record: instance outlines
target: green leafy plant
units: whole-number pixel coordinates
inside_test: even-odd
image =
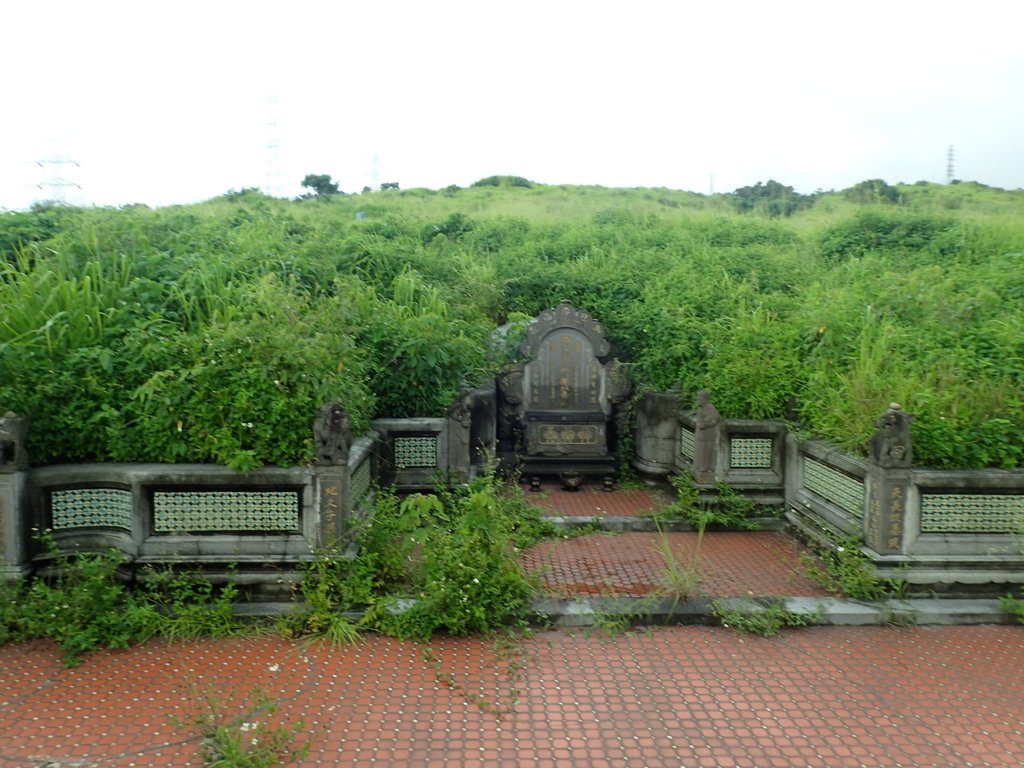
[[[675,611],[680,601],[695,595],[703,579],[700,570],[703,543],[707,524],[701,520],[697,522],[697,538],[692,556],[689,562],[683,562],[676,556],[667,533],[659,528],[658,550],[662,560],[662,567],[659,573],[657,589],[654,594],[658,597],[672,599],[669,616]]]
[[[51,534],[43,531],[38,538],[49,555],[54,576],[48,578],[38,577],[27,583],[5,586],[3,593],[4,606],[0,611],[3,625],[0,629],[0,640],[21,640],[44,637],[53,639],[60,646],[66,666],[76,666],[81,663],[84,654],[99,647],[125,648],[150,636],[157,618],[155,609],[130,592],[119,573],[124,561],[123,555],[115,550],[99,553],[64,554],[59,551]]]
[[[336,549],[318,552],[313,560],[302,566],[302,578],[297,589],[301,600],[295,612],[279,620],[278,627],[287,637],[320,635],[333,645],[351,644],[359,639],[359,625],[344,614],[345,610],[370,603],[374,598],[372,558],[364,557],[354,560],[345,557]]]
[[[801,557],[805,575],[831,593],[843,595],[851,598],[871,601],[880,600],[899,591],[900,587],[898,581],[879,577],[872,562],[861,550],[860,540],[852,538],[842,539],[834,548],[821,548],[817,550],[816,557],[804,553]]]
[[[425,638],[440,630],[455,634],[486,632],[522,617],[533,584],[517,560],[520,550],[551,530],[536,509],[527,504],[520,490],[504,483],[493,473],[486,473],[462,490],[438,489],[437,494],[414,494],[403,499],[388,491],[378,491],[372,516],[358,533],[359,553],[349,560],[336,551],[321,553],[306,567],[296,595],[303,599],[296,612],[279,623],[289,635],[325,635],[339,643],[356,639],[359,628],[370,628],[400,637]],[[364,611],[356,623],[343,614],[356,610]]]
[[[819,606],[815,612],[797,612],[789,610],[776,601],[762,602],[744,609],[732,606],[722,601],[711,601],[710,606],[711,614],[718,618],[723,626],[734,629],[738,632],[756,634],[767,637],[777,635],[783,627],[795,627],[806,626],[816,623],[823,615],[823,607]]]
[[[234,579],[234,568],[230,568],[227,582],[218,587],[200,572],[176,572],[172,569],[151,569],[141,573],[142,586],[138,597],[157,612],[148,630],[152,634],[172,640],[192,639],[200,637],[221,638],[242,634],[253,628],[237,616],[234,609],[241,595]]]
[[[218,693],[211,689],[200,691],[194,688],[196,711],[185,721],[175,718],[171,720],[175,726],[195,733],[200,739],[200,750],[204,765],[210,768],[269,768],[297,763],[309,753],[310,745],[309,741],[299,741],[306,725],[300,720],[289,724],[274,724],[273,720],[277,713],[278,704],[263,694],[258,688],[251,691],[242,702],[241,711],[226,702]]]
[[[520,615],[532,586],[514,555],[510,522],[501,515],[495,495],[484,491],[476,491],[459,500],[454,508],[446,509],[434,504],[436,497],[423,497],[433,501],[409,500],[431,514],[434,523],[423,532],[421,553],[415,565],[410,586],[414,601],[397,611],[393,600],[383,604],[373,615],[376,628],[401,636],[424,638],[441,629],[457,635],[488,631]]]
[[[689,475],[682,474],[671,477],[670,481],[677,494],[676,501],[653,513],[654,521],[684,520],[699,529],[709,526],[718,526],[751,530],[757,528],[757,522],[749,517],[755,509],[754,504],[725,483],[718,483],[716,497],[710,501],[704,501],[699,490]]]
[[[1000,598],[1000,604],[1003,610],[1012,616],[1016,618],[1018,622],[1024,624],[1024,600],[1011,593]]]

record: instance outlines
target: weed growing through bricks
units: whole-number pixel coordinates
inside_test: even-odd
[[[767,637],[777,635],[783,627],[795,627],[806,626],[816,623],[823,614],[823,607],[819,605],[815,612],[795,612],[774,601],[751,606],[752,610],[741,610],[728,604],[724,601],[711,601],[710,612],[720,620],[723,626],[744,633],[756,634]]]
[[[806,554],[801,555],[801,562],[806,576],[829,592],[860,600],[876,601],[901,592],[901,581],[886,579],[879,577],[872,562],[861,550],[859,541],[854,538],[846,538],[833,548],[819,548],[816,553],[817,557]]]
[[[252,690],[238,706],[233,706],[211,688],[203,690],[193,687],[194,710],[185,721],[172,717],[173,726],[194,733],[200,740],[200,750],[204,765],[210,768],[270,768],[295,764],[309,753],[310,743],[299,739],[305,728],[305,722],[281,723],[277,717],[278,703],[269,698],[258,688]]]

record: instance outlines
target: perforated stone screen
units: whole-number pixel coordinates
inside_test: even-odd
[[[685,458],[691,461],[695,458],[695,435],[693,431],[684,426],[681,426],[679,436],[679,452]]]
[[[804,457],[804,487],[834,504],[855,517],[860,517],[863,513],[864,483],[818,461]]]
[[[768,438],[732,438],[730,442],[730,468],[763,468],[770,469],[772,465],[772,440]]]
[[[424,467],[431,468],[437,466],[437,436],[411,436],[407,437],[395,437],[394,442],[395,463],[398,468],[411,468]]]
[[[53,529],[58,530],[86,527],[113,527],[131,530],[133,511],[133,496],[130,490],[110,488],[84,488],[80,489],[57,490],[50,492],[50,504]]]
[[[984,533],[988,532],[1005,533],[1019,532],[1024,524],[1024,495],[945,494],[922,494],[921,507],[921,533]]]
[[[154,532],[159,533],[186,532],[295,532],[300,528],[300,496],[296,490],[281,491],[155,491],[153,498]]]
[[[352,474],[350,482],[351,502],[354,507],[358,506],[364,499],[370,491],[371,483],[370,461],[365,459]]]

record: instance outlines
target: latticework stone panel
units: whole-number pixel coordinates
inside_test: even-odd
[[[733,438],[730,442],[730,468],[747,468],[770,469],[772,465],[772,440],[768,438]]]
[[[158,533],[183,532],[250,532],[293,532],[300,528],[300,499],[297,491],[156,491],[153,498],[154,531]]]
[[[50,496],[52,519],[52,527],[57,530],[85,527],[113,527],[131,530],[133,513],[133,497],[130,490],[112,488],[84,488],[52,491]]]
[[[432,468],[437,466],[437,436],[410,436],[408,437],[395,437],[394,442],[394,449],[395,463],[398,468],[410,468],[423,467]]]
[[[818,461],[804,457],[804,487],[816,494],[826,499],[857,518],[863,514],[864,497],[864,483]]]
[[[1007,533],[1020,532],[1024,523],[1024,495],[940,494],[923,494],[921,504],[921,533],[983,533],[988,532]]]

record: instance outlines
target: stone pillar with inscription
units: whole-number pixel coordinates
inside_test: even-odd
[[[471,462],[472,390],[464,387],[458,398],[449,408],[447,414],[447,429],[448,433],[447,450],[448,483],[461,484],[469,481]]]
[[[322,548],[328,550],[342,546],[347,532],[348,504],[348,467],[344,465],[318,466],[316,472],[316,483],[320,525],[318,545]]]
[[[317,545],[328,550],[341,546],[347,531],[347,520],[350,509],[348,460],[351,442],[347,412],[339,402],[325,404],[319,411],[314,424],[314,436],[317,453],[316,484],[320,527]]]
[[[908,497],[913,491],[911,480],[912,444],[910,427],[913,416],[902,411],[900,404],[892,403],[886,411],[875,423],[876,431],[870,442],[870,468],[866,478],[867,512],[864,525],[865,544],[880,555],[900,554],[904,552],[907,533],[905,526]]]
[[[25,511],[28,462],[26,443],[29,422],[27,417],[20,417],[8,411],[0,420],[0,579],[5,580],[20,578],[27,574],[29,569],[28,536]]]
[[[866,478],[867,503],[868,507],[864,527],[865,544],[871,549],[881,555],[902,554],[904,550],[905,533],[904,526],[909,495],[912,489],[909,470],[886,470],[872,465]]]

